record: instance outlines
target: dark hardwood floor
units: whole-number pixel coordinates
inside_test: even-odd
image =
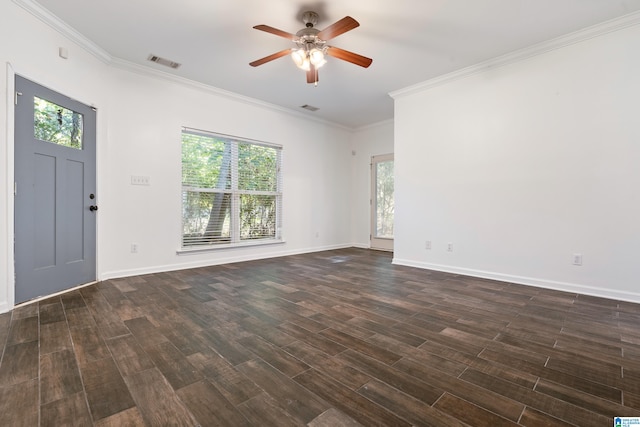
[[[25,306],[0,316],[0,425],[5,426],[332,426],[612,426],[614,416],[640,416],[640,305],[593,297],[391,265],[391,254],[360,249],[349,249],[111,280]]]

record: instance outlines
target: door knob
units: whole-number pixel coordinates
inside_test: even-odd
[[[90,211],[96,211],[98,210],[98,206],[92,205],[89,207]]]

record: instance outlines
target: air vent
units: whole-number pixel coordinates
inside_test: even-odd
[[[314,112],[320,109],[317,107],[312,106],[307,104],[306,104],[299,107],[313,112]]]
[[[151,53],[147,59],[150,61],[175,69],[179,68],[182,64],[160,57],[152,54]]]

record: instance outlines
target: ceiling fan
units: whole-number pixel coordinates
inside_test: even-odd
[[[252,28],[267,32],[293,41],[297,46],[291,49],[286,49],[249,63],[253,68],[284,56],[290,55],[297,66],[306,71],[307,83],[318,83],[318,69],[326,63],[325,55],[340,59],[366,68],[371,65],[372,59],[365,57],[361,55],[326,44],[330,40],[359,26],[356,20],[349,16],[338,21],[321,31],[314,27],[318,20],[318,14],[309,10],[302,15],[302,21],[306,26],[294,35],[267,25],[257,25]]]

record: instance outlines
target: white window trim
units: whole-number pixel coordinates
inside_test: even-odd
[[[277,208],[276,238],[254,239],[221,244],[196,246],[183,246],[182,213],[183,206],[181,196],[180,209],[180,217],[181,221],[180,226],[179,241],[180,243],[176,252],[179,255],[186,255],[203,253],[223,250],[243,248],[255,246],[261,246],[278,245],[286,243],[282,236],[282,200],[283,196],[282,187],[282,145],[225,134],[187,127],[182,127],[182,132],[186,132],[207,137],[219,137],[233,140],[236,142],[243,142],[256,145],[273,148],[279,150],[279,172],[277,175],[278,182],[276,187],[281,191],[269,192],[264,192],[248,190],[234,190],[233,197],[237,198],[242,194],[276,195],[280,197],[280,204]],[[189,187],[183,186],[181,181],[180,192],[182,193],[186,189],[192,189],[197,191],[216,192],[229,192],[224,190],[212,189],[199,189],[195,187]],[[239,218],[239,203],[232,203],[232,210],[231,214],[233,218]],[[232,150],[232,161],[237,164],[238,156],[237,148]],[[239,221],[234,221],[234,228],[238,228],[231,233],[237,233],[238,236],[240,226]],[[232,173],[232,181],[235,180],[237,185],[238,173]],[[234,183],[232,182],[232,188],[237,187]]]
[[[237,249],[249,247],[279,245],[286,243],[285,239],[272,239],[266,240],[253,240],[239,243],[220,245],[215,245],[189,248],[191,247],[181,247],[176,250],[176,254],[181,255],[193,255],[224,250]]]

